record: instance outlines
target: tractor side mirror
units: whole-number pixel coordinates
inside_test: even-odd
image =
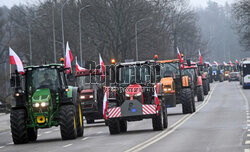
[[[190,66],[191,66],[191,60],[189,59],[187,59],[187,65]]]

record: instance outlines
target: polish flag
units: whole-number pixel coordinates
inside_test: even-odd
[[[67,41],[66,48],[65,63],[64,62],[65,68],[69,68],[70,69],[66,70],[68,75],[71,71],[71,63],[73,59],[73,57],[70,49],[69,46],[68,42]]]
[[[183,62],[183,58],[182,58],[179,50],[177,46],[177,49],[178,57],[181,63]]]
[[[202,55],[201,57],[200,49],[199,52],[199,56],[200,64],[203,64]]]
[[[154,93],[155,103],[157,105],[157,109],[155,110],[159,111],[160,109],[160,104],[158,96],[156,92],[156,89],[154,89]]]
[[[81,67],[78,63],[77,60],[77,56],[76,59],[76,72],[84,70],[86,70],[86,69]]]
[[[230,61],[230,65],[233,66],[235,65]]]
[[[238,60],[234,61],[238,64],[239,64],[239,61]]]
[[[215,61],[214,60],[213,64],[217,65],[219,64]]]
[[[102,74],[101,78],[102,77],[103,80],[104,78],[105,66],[101,56],[99,53],[99,58],[100,66],[102,67],[100,67]]]
[[[103,100],[103,115],[106,120],[107,120],[107,114],[106,114],[108,106],[107,99],[107,92],[105,92]]]
[[[20,59],[14,51],[9,47],[9,56],[10,64],[15,65],[17,66],[17,70],[20,74],[24,74],[24,70],[22,61]]]
[[[223,64],[225,66],[228,64],[224,61]]]

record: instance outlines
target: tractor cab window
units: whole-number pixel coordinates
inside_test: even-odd
[[[102,82],[101,75],[90,75],[92,74],[88,75],[77,77],[77,82],[78,86],[84,89],[88,89],[91,88],[91,84],[100,84]]]
[[[137,83],[141,84],[146,82],[150,82],[151,77],[150,76],[150,67],[145,65],[140,66],[135,65],[137,66],[132,65],[134,66],[130,66],[118,67],[118,74],[119,76],[118,81],[119,83],[130,84]]]
[[[48,88],[52,91],[56,91],[60,85],[59,86],[58,71],[57,69],[43,68],[37,68],[27,72],[27,80],[26,78],[27,89],[32,92],[36,90],[36,89],[43,88]]]
[[[250,74],[250,64],[243,64],[242,66],[243,72],[243,76]]]
[[[178,63],[163,63],[165,64],[161,64],[161,76],[164,77],[176,77],[176,75],[180,75],[180,71]]]

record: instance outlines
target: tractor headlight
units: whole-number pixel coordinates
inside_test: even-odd
[[[85,95],[83,95],[79,97],[81,98],[79,99],[85,99],[86,98]]]
[[[169,88],[165,88],[162,90],[167,91],[171,91],[173,89]]]
[[[33,103],[33,107],[37,108],[41,105],[39,103],[35,103],[34,105]]]
[[[90,95],[89,98],[93,98],[93,95]]]
[[[140,92],[134,95],[135,96],[141,96],[142,93]]]
[[[130,95],[129,94],[125,94],[126,97],[130,97]]]
[[[41,105],[41,107],[45,107],[49,105],[49,103],[47,102],[42,102]]]

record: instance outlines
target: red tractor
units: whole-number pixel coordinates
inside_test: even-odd
[[[197,97],[198,102],[199,101],[203,101],[204,99],[204,95],[202,83],[202,76],[199,76],[198,72],[198,68],[196,64],[194,63],[193,63],[189,65],[185,64],[183,71],[183,72],[185,75],[189,75],[193,80],[193,86],[194,92]]]
[[[164,105],[159,97],[159,101],[155,96],[155,89],[158,93],[162,88],[160,83],[156,83],[155,68],[156,62],[152,60],[148,61],[140,61],[123,63],[115,64],[113,70],[114,83],[111,83],[109,87],[107,87],[107,98],[108,108],[106,112],[110,134],[118,134],[121,132],[127,132],[127,121],[139,121],[145,119],[152,119],[153,130],[162,130],[168,126],[167,111],[165,104]]]

